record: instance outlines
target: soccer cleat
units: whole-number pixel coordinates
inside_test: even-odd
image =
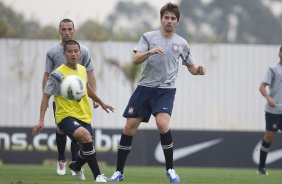
[[[107,182],[107,178],[102,174],[103,175],[98,175],[96,178],[95,182]]]
[[[179,177],[174,169],[169,169],[166,173],[168,178],[171,184],[172,183],[179,183],[180,182],[180,178]]]
[[[265,168],[259,168],[258,170],[258,174],[261,175],[269,175],[267,171],[266,172]]]
[[[76,175],[75,171],[70,168],[71,175],[74,176]],[[69,165],[73,163],[73,165],[75,161],[71,161]]]
[[[85,180],[84,169],[79,170],[81,171],[76,171],[74,170],[74,166],[75,162],[71,162],[69,165],[70,170],[74,172],[76,174],[74,175],[72,173],[72,176],[75,176],[80,180]]]
[[[110,182],[115,182],[122,181],[124,179],[124,175],[119,171],[116,171],[110,178],[109,177],[107,181]]]
[[[76,175],[75,176],[80,180],[85,180],[84,169],[79,170],[81,171],[74,171]]]
[[[72,176],[75,176],[76,174],[74,170],[70,170]]]
[[[65,175],[66,173],[66,161],[64,160],[61,160],[57,161],[57,174],[60,175]]]

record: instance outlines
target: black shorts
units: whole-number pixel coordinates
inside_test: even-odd
[[[74,131],[80,127],[82,127],[86,128],[93,138],[93,130],[91,124],[86,123],[79,120],[75,118],[71,117],[66,117],[68,118],[65,118],[57,125],[60,129],[61,130],[72,140],[76,140],[75,139],[73,136]]]
[[[130,99],[126,108],[123,114],[124,118],[143,118],[141,122],[148,122],[150,118],[151,114],[155,116],[156,114],[160,112],[169,114],[171,116],[172,113],[176,90],[175,88],[156,88],[141,86],[137,86],[137,87],[134,92]]]
[[[266,126],[266,130],[270,131],[274,131],[275,132],[279,130],[282,130],[282,114],[274,114],[266,112],[265,114]]]

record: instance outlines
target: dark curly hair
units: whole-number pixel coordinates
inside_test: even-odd
[[[166,4],[161,8],[160,13],[160,18],[162,18],[165,12],[168,11],[172,13],[174,13],[177,18],[177,21],[179,21],[180,17],[180,10],[178,5],[176,4],[174,4],[170,2]]]

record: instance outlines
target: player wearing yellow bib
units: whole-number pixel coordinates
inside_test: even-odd
[[[88,84],[85,92],[85,96],[79,101],[70,100],[60,95],[60,84],[65,77],[69,75],[79,75],[87,85],[87,78],[86,69],[81,65],[77,64],[80,56],[80,44],[74,40],[67,40],[64,45],[64,53],[67,59],[66,64],[63,64],[51,73],[46,84],[41,102],[39,122],[35,125],[32,131],[33,135],[39,134],[42,130],[44,126],[44,119],[50,97],[54,94],[56,107],[55,116],[58,128],[73,140],[77,140],[80,144],[81,148],[79,151],[77,161],[70,164],[70,168],[75,172],[78,179],[85,180],[85,176],[81,167],[87,162],[92,172],[96,182],[107,182],[106,178],[101,173],[97,162],[95,150],[93,146],[93,131],[91,126],[92,114],[89,99],[88,97],[100,104],[103,109],[108,113],[110,109],[113,113],[114,108],[104,103],[98,98]]]
[[[80,101],[78,104],[75,100],[69,100],[62,96],[55,96],[56,110],[55,112],[56,116],[56,121],[58,125],[64,118],[69,117],[73,117],[82,121],[86,123],[91,123],[92,119],[92,114],[87,92],[86,92],[84,96]],[[74,70],[63,64],[61,66],[56,69],[53,73],[50,74],[54,76],[54,80],[57,80],[61,78],[61,77],[65,78],[70,75],[77,75],[81,77],[85,83],[87,83],[87,79],[85,67],[79,64],[77,64],[77,70]],[[62,76],[59,75],[64,75]]]

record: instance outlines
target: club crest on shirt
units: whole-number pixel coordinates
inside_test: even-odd
[[[179,44],[175,43],[172,43],[172,50],[174,53],[178,53],[179,52],[179,48],[180,48]]]
[[[132,107],[130,107],[128,111],[128,114],[133,114],[134,112],[134,108]]]

